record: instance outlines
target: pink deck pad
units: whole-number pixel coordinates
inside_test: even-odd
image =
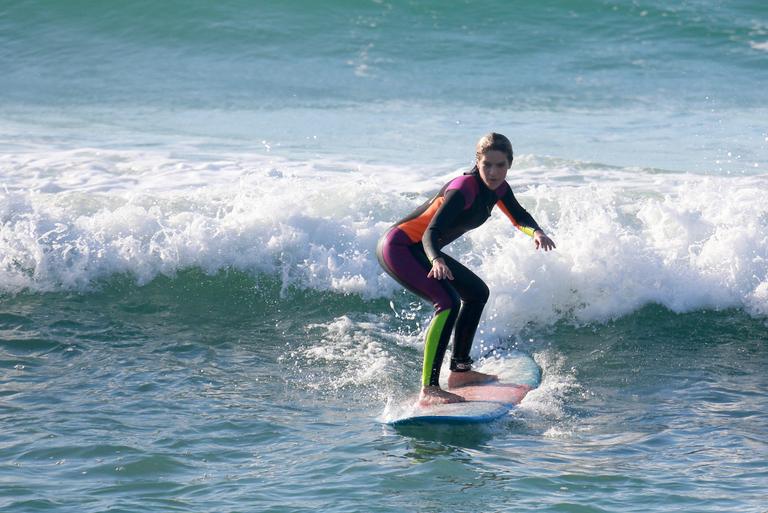
[[[468,401],[490,401],[499,402],[507,404],[518,404],[532,388],[527,385],[505,384],[487,384],[485,385],[472,385],[449,389],[449,392],[462,396]]]

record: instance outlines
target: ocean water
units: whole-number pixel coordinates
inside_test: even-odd
[[[563,512],[766,512],[768,481],[768,232],[768,7],[761,1],[440,2],[436,1],[106,2],[0,1],[0,512],[345,512],[540,511]],[[505,373],[505,357],[519,350],[532,355],[542,369],[542,382],[507,419],[482,427],[391,429],[381,421],[418,391],[423,334],[432,309],[403,290],[378,268],[374,244],[385,229],[471,165],[475,140],[492,129],[510,136],[517,154],[508,179],[520,201],[552,236],[559,248],[545,255],[498,214],[448,250],[484,278],[493,290],[472,352],[482,369]]]

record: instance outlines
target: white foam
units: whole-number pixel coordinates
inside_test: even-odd
[[[353,168],[318,169],[315,165],[248,156],[214,162],[179,159],[159,154],[82,150],[35,157],[9,155],[4,158],[4,193],[0,197],[1,241],[3,249],[0,285],[5,291],[31,290],[86,289],[95,281],[115,273],[130,272],[143,284],[160,274],[170,275],[182,268],[194,266],[212,272],[229,267],[255,272],[281,273],[287,284],[372,296],[395,286],[380,278],[380,270],[370,251],[387,223],[373,218],[395,200],[374,167],[361,172]],[[413,202],[400,197],[401,211],[412,207]]]
[[[322,334],[317,342],[309,347],[302,349],[302,360],[310,364],[322,363],[334,367],[334,372],[325,380],[312,382],[308,385],[313,388],[338,389],[349,385],[377,387],[392,374],[390,367],[394,365],[393,359],[381,341],[391,336],[386,333],[386,326],[374,319],[356,322],[344,315],[328,323],[307,326],[311,330],[319,330]]]
[[[635,180],[610,181],[607,176],[599,182],[575,187],[538,186],[522,196],[556,241],[559,249],[547,254],[532,251],[530,240],[523,236],[509,237],[503,228],[504,219],[495,219],[489,229],[470,233],[471,247],[476,249],[480,274],[486,277],[493,293],[487,315],[486,332],[516,330],[527,322],[549,323],[568,314],[581,321],[605,320],[623,315],[651,302],[662,304],[676,312],[698,309],[739,307],[758,315],[765,311],[765,284],[768,279],[768,209],[762,199],[766,177],[732,179],[673,175],[658,177],[653,184],[642,184]]]
[[[375,257],[376,240],[390,224],[419,205],[460,169],[444,166],[429,172],[413,167],[372,165],[328,160],[292,161],[261,155],[174,155],[169,152],[82,150],[7,154],[0,158],[3,174],[0,202],[0,286],[3,291],[86,290],[114,273],[129,273],[140,283],[193,266],[211,273],[226,268],[281,276],[284,284],[367,297],[391,297],[400,288],[380,270]],[[508,177],[518,197],[554,238],[559,249],[547,254],[533,250],[531,239],[515,231],[500,213],[447,250],[472,266],[490,284],[492,296],[482,328],[486,333],[515,330],[528,322],[551,323],[568,315],[583,322],[618,317],[652,301],[677,311],[737,307],[759,316],[768,312],[768,208],[762,198],[767,181],[765,175],[713,177],[610,167],[521,155]]]
[[[569,438],[577,431],[584,429],[580,422],[567,412],[566,405],[573,404],[573,395],[582,395],[587,393],[576,380],[573,369],[566,367],[566,359],[560,354],[551,350],[544,350],[534,354],[534,358],[542,370],[542,380],[539,386],[529,392],[523,400],[513,412],[516,418],[531,428],[542,432],[546,438]]]

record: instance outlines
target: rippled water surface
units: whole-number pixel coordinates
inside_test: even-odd
[[[0,3],[0,509],[11,512],[509,512],[765,512],[768,483],[768,350],[768,174],[768,16],[764,1],[714,3],[701,1],[477,2],[402,1],[164,2],[22,1]],[[492,129],[511,137],[516,155],[508,179],[518,199],[557,242],[557,251],[543,254],[499,213],[446,250],[482,276],[492,290],[472,353],[483,369],[509,371],[512,353],[527,352],[543,370],[542,383],[508,417],[485,427],[390,428],[382,422],[393,405],[408,404],[419,386],[423,334],[432,312],[383,273],[374,256],[378,236],[472,164],[475,140]]]

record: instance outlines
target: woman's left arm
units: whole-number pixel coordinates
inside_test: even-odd
[[[557,248],[554,243],[539,226],[531,214],[524,209],[517,200],[512,192],[508,184],[504,193],[497,203],[506,216],[509,218],[515,227],[533,238],[536,250],[541,248],[547,251]]]

